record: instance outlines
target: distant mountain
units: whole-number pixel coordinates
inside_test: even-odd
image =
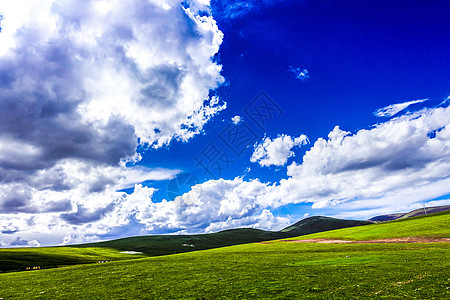
[[[450,205],[445,205],[447,206],[443,206],[427,207],[418,209],[405,213],[398,213],[382,215],[371,218],[367,221],[382,222],[389,221],[406,218],[420,216],[427,214],[430,214],[437,213],[450,210]]]
[[[77,245],[73,245],[69,247],[103,247],[115,249],[123,251],[135,251],[142,252],[147,255],[154,256],[194,251],[242,244],[266,241],[299,236],[314,233],[336,229],[371,224],[371,222],[365,221],[346,220],[320,216],[314,216],[302,220],[280,231],[274,232],[248,228],[232,229],[210,234],[184,235],[161,235],[132,237],[102,242]]]
[[[292,225],[281,230],[281,232],[286,233],[293,236],[297,236],[319,232],[337,229],[365,225],[372,224],[372,222],[366,221],[352,220],[338,219],[330,217],[318,216],[314,216],[302,220]]]

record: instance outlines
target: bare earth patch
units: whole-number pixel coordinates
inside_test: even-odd
[[[327,243],[336,244],[351,243],[355,244],[378,243],[450,243],[450,238],[439,238],[417,237],[407,237],[405,238],[393,238],[383,239],[367,240],[353,241],[347,240],[331,239],[319,238],[315,239],[295,240],[280,240],[285,242],[308,243]]]

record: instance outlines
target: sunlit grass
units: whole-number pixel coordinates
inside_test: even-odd
[[[134,255],[119,253],[122,251],[105,248],[83,248],[61,247],[43,247],[39,248],[18,248],[0,249],[0,270],[4,272],[7,271],[22,271],[35,268],[43,269],[78,264],[94,263],[102,261],[121,260],[125,260],[135,258],[144,257],[143,255],[135,254]]]
[[[7,299],[27,299],[31,298],[52,299],[333,299],[371,299],[375,298],[420,299],[447,299],[450,294],[450,243],[374,244],[322,244],[275,241],[270,243],[249,244],[188,253],[98,264],[83,265],[45,270],[0,274],[0,297]],[[448,236],[450,228],[448,224],[450,214],[441,214],[432,217],[420,218],[383,224],[387,229],[378,230],[371,229],[380,225],[371,225],[322,233],[320,237],[338,238],[350,238],[349,233],[352,229],[361,238],[370,239],[394,237],[404,234],[399,225],[409,229],[409,234],[415,236]],[[423,233],[423,228],[432,228],[430,232]],[[304,238],[312,238],[315,234]],[[392,236],[388,234],[391,229]]]
[[[446,238],[450,237],[450,211],[439,213],[427,216],[423,216],[369,225],[322,232],[300,237],[290,238],[294,240],[299,239],[326,238],[334,239],[357,240],[364,240],[407,237],[427,237]]]

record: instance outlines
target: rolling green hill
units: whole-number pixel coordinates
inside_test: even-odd
[[[399,299],[447,299],[450,295],[450,243],[380,244],[339,244],[297,243],[280,240],[267,243],[247,244],[179,254],[97,264],[82,265],[46,270],[0,274],[0,297],[7,299],[221,299],[372,299],[378,298]],[[323,232],[297,238],[317,238],[375,239],[405,236],[450,237],[450,212],[434,215]]]
[[[101,261],[114,261],[138,258],[149,256],[156,256],[196,251],[242,244],[281,239],[285,239],[342,228],[348,227],[348,231],[339,231],[343,236],[334,238],[357,239],[362,235],[349,227],[365,225],[372,223],[365,221],[346,220],[320,216],[315,216],[304,219],[277,232],[273,232],[247,228],[226,230],[218,233],[191,235],[167,235],[134,237],[102,242],[60,247],[26,248],[0,249],[0,272],[21,271],[37,266],[41,268],[50,268],[71,265],[91,263]],[[399,226],[404,236],[408,236],[410,228],[403,226]],[[422,228],[423,234],[431,233],[430,227],[434,224],[430,224]],[[381,223],[377,226],[371,230],[380,232],[385,230]],[[142,254],[135,254],[119,253],[125,251],[131,251],[142,252]],[[325,236],[329,233],[313,236],[317,238]],[[390,231],[389,234],[393,235],[395,233]]]
[[[371,224],[373,222],[353,220],[338,219],[329,217],[319,216],[314,216],[302,220],[286,228],[281,230],[281,232],[286,233],[290,235],[297,236],[330,230],[358,226]]]
[[[415,237],[425,237],[450,238],[450,211],[446,211],[439,213],[409,218],[374,224],[366,226],[356,227],[317,233],[297,238],[295,239],[318,238],[342,239],[349,240],[366,240],[392,238]]]
[[[0,272],[23,271],[35,268],[44,269],[67,266],[70,265],[94,263],[105,261],[112,261],[125,260],[145,257],[145,255],[120,253],[118,250],[106,248],[84,248],[62,247],[43,247],[39,248],[16,248],[0,249]]]
[[[277,239],[287,237],[287,235],[274,232],[248,228],[236,229],[227,230],[216,233],[192,235],[166,235],[144,236],[126,238],[102,242],[76,245],[70,247],[103,247],[125,251],[137,251],[142,252],[147,255],[154,256],[180,253],[228,246],[240,244],[264,241]]]
[[[376,216],[369,219],[369,221],[380,222],[389,221],[406,218],[425,215],[448,211],[450,210],[450,205],[443,205],[445,206],[426,207],[418,209],[405,213],[396,213],[384,215]]]
[[[103,242],[78,245],[72,247],[105,247],[125,251],[138,251],[153,256],[188,252],[241,244],[258,242],[298,236],[313,233],[336,229],[370,224],[370,222],[364,221],[345,220],[319,216],[304,219],[278,232],[274,232],[248,228],[235,229],[227,230],[216,233],[192,235],[169,235],[147,236],[133,237]]]
[[[17,271],[22,271],[29,267],[38,266],[48,268],[78,264],[90,263],[98,261],[111,261],[149,256],[156,256],[188,252],[242,244],[280,239],[349,226],[365,225],[368,222],[344,220],[318,216],[308,218],[278,232],[274,232],[248,228],[226,230],[218,233],[191,235],[161,235],[132,237],[96,243],[92,243],[63,247],[24,248],[6,249],[0,249],[0,272]],[[142,254],[132,255],[121,252],[128,251],[142,252]]]

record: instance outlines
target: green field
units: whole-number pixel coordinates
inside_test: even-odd
[[[366,221],[346,220],[320,216],[314,216],[302,220],[288,227],[276,232],[249,228],[232,229],[210,234],[184,235],[159,235],[132,237],[102,242],[77,245],[73,247],[104,247],[124,251],[129,250],[142,252],[150,256],[155,256],[188,252],[249,243],[251,243],[293,237],[335,229],[366,225],[371,223]]]
[[[144,255],[138,254],[122,254],[119,250],[104,248],[83,248],[61,247],[44,247],[40,248],[18,248],[0,249],[0,272],[20,271],[24,271],[28,268],[34,268],[45,269],[80,264],[97,263],[101,261],[110,261],[127,260],[145,257]]]
[[[426,216],[415,217],[365,226],[340,229],[312,234],[298,238],[290,238],[293,239],[329,238],[335,239],[356,240],[384,239],[389,238],[414,237],[427,237],[450,238],[450,211],[446,211],[444,212],[438,213]]]
[[[282,241],[273,241],[269,243],[248,244],[187,253],[105,263],[73,266],[55,269],[0,274],[0,298],[9,299],[237,299],[367,299],[373,298],[400,299],[445,299],[450,297],[450,243],[382,244],[331,244],[297,243]],[[306,238],[318,238],[373,239],[405,236],[407,230],[409,236],[450,237],[450,213],[385,223],[337,230],[301,237]]]
[[[333,229],[369,224],[365,221],[343,220],[333,218],[316,216],[305,219],[280,231],[276,232],[247,228],[234,229],[208,234],[186,235],[160,235],[132,237],[102,242],[77,245],[65,247],[24,248],[6,249],[0,249],[0,272],[23,271],[33,267],[48,268],[90,263],[107,260],[113,261],[151,256],[156,256],[189,252],[242,244],[286,238]],[[142,252],[143,255],[130,255],[119,253],[124,251],[133,251]]]

